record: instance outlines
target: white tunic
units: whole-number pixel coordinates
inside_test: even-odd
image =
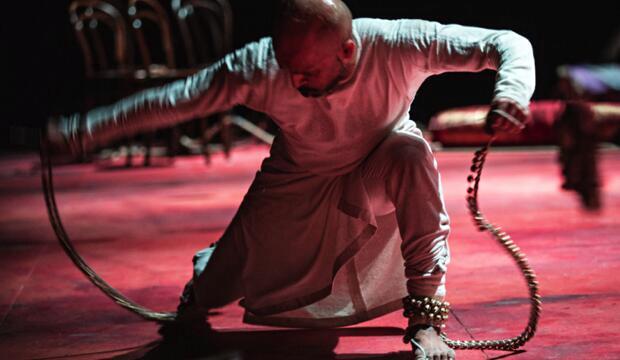
[[[317,98],[304,98],[292,85],[289,73],[277,66],[270,37],[247,45],[194,75],[159,88],[144,91],[110,106],[93,110],[87,114],[85,141],[92,144],[104,144],[110,140],[151,129],[165,127],[241,104],[269,115],[279,127],[269,158],[265,160],[239,210],[237,245],[244,257],[243,281],[246,322],[292,326],[339,326],[366,320],[400,308],[400,299],[407,293],[397,225],[393,219],[376,219],[356,168],[390,132],[397,129],[421,135],[409,117],[409,108],[419,87],[428,76],[448,71],[466,71],[497,70],[494,99],[509,98],[527,107],[535,85],[533,53],[529,40],[510,31],[501,31],[415,20],[354,19],[353,35],[358,47],[358,64],[353,74],[328,95]],[[77,130],[66,121],[64,131],[69,136]]]

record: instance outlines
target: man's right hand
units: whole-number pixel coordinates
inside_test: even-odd
[[[76,118],[72,119],[69,117],[50,117],[46,123],[43,132],[43,146],[53,164],[64,164],[72,162],[80,158],[84,155],[79,142],[79,135],[77,132],[77,128],[73,136],[68,136],[67,131],[69,125],[68,121],[77,121]],[[80,116],[76,114],[71,116],[75,117]]]

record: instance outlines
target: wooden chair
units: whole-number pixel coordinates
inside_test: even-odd
[[[120,11],[110,3],[99,0],[78,0],[70,3],[68,10],[71,23],[83,56],[86,90],[84,96],[82,112],[99,105],[107,104],[129,93],[126,79],[130,71],[129,60],[131,56],[131,52],[127,42],[128,38],[128,31],[125,19]]]
[[[233,50],[232,30],[233,32],[232,13],[230,5],[226,0],[172,0],[172,8],[175,13],[185,49],[188,66],[195,67],[212,63]]]
[[[166,76],[176,68],[171,29],[167,13],[161,4],[155,0],[128,0],[128,15],[131,22],[131,29],[134,35],[140,58],[140,68],[145,71],[144,77],[155,78],[160,74]],[[151,33],[145,35],[145,29],[148,25],[152,26],[151,30],[154,30],[157,34]],[[163,56],[156,60],[154,57],[154,51],[159,51]],[[155,40],[151,42],[147,41],[147,35],[150,38]]]
[[[189,75],[196,69],[178,70],[176,64],[170,22],[166,10],[157,0],[129,0],[127,10],[134,42],[136,59],[136,69],[133,80],[136,87],[145,88],[160,85]],[[168,129],[167,156],[172,160],[177,153],[180,130],[179,125]],[[151,162],[151,148],[155,138],[155,132],[144,135],[147,150],[144,161],[147,167]]]
[[[118,1],[112,2],[97,0],[76,0],[71,3],[68,8],[70,20],[83,55],[85,75],[87,87],[83,110],[88,110],[100,105],[106,105],[147,86],[145,73],[141,66],[137,71],[133,60],[134,54],[133,47],[134,41],[122,10],[128,8]],[[143,165],[147,166],[151,164],[152,145],[154,138],[154,133],[148,133],[132,138],[128,138],[118,143],[126,146],[126,153],[125,166],[132,166],[133,145],[140,137],[144,138],[146,149]],[[174,130],[167,146],[169,159],[174,157],[175,151]]]
[[[94,78],[109,77],[113,71],[127,71],[129,54],[127,43],[128,35],[125,21],[118,9],[109,3],[98,0],[79,0],[71,3],[69,7],[69,16],[84,58],[85,74],[86,78]],[[104,38],[106,31],[113,39],[113,49],[108,49],[104,44]]]
[[[185,57],[187,61],[187,66],[191,68],[200,68],[208,65],[220,59],[233,50],[233,16],[231,6],[227,0],[172,0],[171,7],[175,14],[185,51]],[[231,151],[234,136],[233,125],[244,130],[260,140],[270,144],[273,140],[273,136],[261,128],[231,110],[212,116],[215,120],[209,127],[208,118],[199,119],[200,141],[186,141],[192,143],[198,142],[208,164],[210,157],[209,144],[215,136],[219,134],[224,153],[228,157]]]
[[[232,50],[232,10],[226,0],[172,0],[171,6],[176,18],[184,47],[187,66],[191,68],[199,68],[210,65],[228,53]],[[233,139],[231,126],[232,122],[232,111],[227,112],[212,115],[198,120],[198,124],[200,136],[199,145],[207,163],[210,163],[210,155],[209,144],[219,132],[225,156],[229,158]],[[209,127],[209,118],[215,119],[214,124]]]

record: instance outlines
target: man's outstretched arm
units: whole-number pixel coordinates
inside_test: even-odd
[[[93,109],[84,114],[75,114],[54,119],[48,125],[49,137],[53,144],[68,147],[69,151],[75,154],[85,149],[90,149],[120,138],[171,126],[201,116],[229,109],[237,104],[244,104],[254,93],[253,89],[260,84],[265,72],[256,64],[262,64],[260,57],[268,46],[265,40],[252,43],[226,56],[217,62],[186,78],[178,80],[162,86],[144,90],[118,101],[111,105]]]

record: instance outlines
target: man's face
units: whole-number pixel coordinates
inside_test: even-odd
[[[338,46],[332,41],[327,41],[323,39],[309,39],[307,38],[297,42],[292,39],[284,39],[276,48],[276,57],[281,68],[285,69],[289,72],[293,86],[305,97],[318,97],[323,96],[330,92],[337,84],[342,79],[346,76],[346,70],[343,63],[338,56]]]

